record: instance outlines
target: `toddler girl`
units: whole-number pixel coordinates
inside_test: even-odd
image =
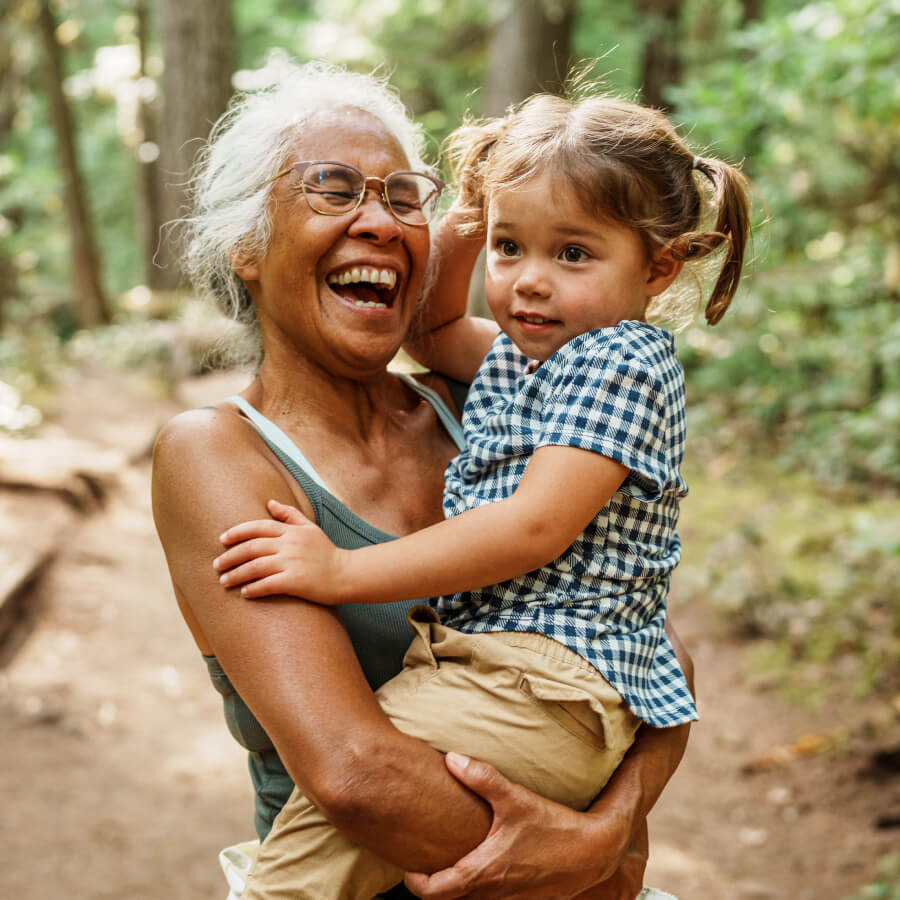
[[[682,553],[675,527],[686,486],[679,472],[684,442],[684,385],[671,334],[650,321],[684,326],[693,316],[700,287],[681,270],[720,249],[719,272],[705,309],[710,325],[720,320],[738,287],[749,226],[748,192],[744,176],[724,162],[694,155],[660,112],[599,96],[575,101],[539,94],[502,119],[462,127],[453,137],[461,194],[454,217],[470,233],[487,235],[486,297],[496,322],[461,316],[470,266],[466,238],[443,233],[441,273],[411,353],[431,368],[472,384],[462,415],[467,447],[446,469],[444,499],[446,521],[392,542],[351,551],[338,548],[294,509],[272,502],[273,521],[244,523],[224,533],[227,550],[215,563],[224,585],[240,586],[248,598],[285,593],[323,604],[391,602],[425,596],[437,597],[410,616],[416,635],[401,673],[377,692],[392,722],[443,751],[462,752],[494,764],[510,779],[577,809],[588,807],[621,760],[641,722],[664,728],[696,719],[695,705],[664,628],[670,576]],[[296,790],[260,851],[256,872],[292,857],[285,889],[301,897],[369,898],[399,881],[403,873],[341,837]]]

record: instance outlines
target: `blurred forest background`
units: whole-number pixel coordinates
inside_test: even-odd
[[[691,144],[742,164],[755,185],[757,225],[749,275],[724,323],[712,330],[699,323],[678,337],[690,395],[686,552],[679,597],[699,596],[748,647],[745,663],[758,681],[802,704],[831,703],[838,683],[842,702],[881,702],[900,716],[900,31],[900,0],[520,0],[190,0],[2,0],[0,24],[0,434],[30,438],[54,415],[59,386],[79,367],[94,365],[143,373],[160,391],[215,364],[208,351],[223,326],[180,282],[171,244],[158,238],[184,207],[184,183],[194,153],[235,89],[253,87],[273,47],[301,59],[321,58],[367,72],[381,65],[431,137],[434,154],[466,110],[494,115],[538,88],[557,90],[570,64],[588,60],[610,90],[665,108]],[[885,861],[884,892],[900,865],[894,857]]]

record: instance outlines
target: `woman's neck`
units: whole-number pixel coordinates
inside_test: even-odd
[[[351,378],[323,372],[307,364],[294,371],[269,359],[264,362],[254,382],[242,393],[246,399],[292,438],[334,494],[355,513],[388,533],[404,534],[435,522],[441,515],[442,471],[457,449],[430,405],[384,368],[365,376]]]
[[[354,434],[361,442],[369,443],[395,414],[408,411],[413,400],[384,365],[369,371],[338,373],[328,371],[306,358],[283,359],[283,354],[267,354],[254,381],[245,392],[246,398],[261,412],[289,433],[296,427],[306,430],[313,426],[319,431],[339,435],[343,441],[353,440]]]

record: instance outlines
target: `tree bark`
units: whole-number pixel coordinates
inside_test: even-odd
[[[752,22],[761,20],[763,14],[764,0],[742,0],[742,14],[741,25],[746,25]]]
[[[488,69],[483,112],[487,115],[502,115],[510,104],[518,102],[537,91],[559,92],[564,84],[570,63],[572,30],[576,11],[576,0],[501,0],[496,7],[497,15],[491,27],[488,55]]]
[[[488,116],[502,116],[511,104],[520,102],[535,92],[544,91],[559,93],[565,84],[571,62],[571,39],[576,14],[577,0],[496,0],[495,17],[490,27],[485,94],[482,113]],[[471,281],[468,300],[468,309],[471,315],[492,317],[484,296],[484,253],[478,259]]]
[[[644,25],[646,36],[642,58],[641,74],[643,102],[648,105],[668,111],[672,110],[672,105],[666,101],[664,94],[667,86],[678,83],[681,75],[680,57],[678,51],[679,35],[679,22],[682,0],[637,0],[638,9],[644,14]]]
[[[141,242],[144,282],[150,289],[159,290],[167,288],[166,272],[153,263],[158,248],[163,220],[161,206],[161,185],[159,175],[157,125],[154,104],[150,99],[142,94],[138,109],[138,122],[142,135],[142,147],[138,152],[136,162],[137,168],[139,223],[139,238]],[[149,79],[146,66],[150,32],[147,0],[135,0],[135,11],[139,52],[139,77],[145,84]],[[150,152],[155,147],[157,154],[156,158]]]
[[[162,209],[164,219],[172,221],[185,214],[187,210],[186,183],[195,157],[212,125],[225,110],[232,92],[231,77],[233,71],[234,49],[233,21],[230,0],[160,0],[159,9],[165,67],[162,80],[164,116],[161,129]],[[177,228],[173,228],[161,243],[156,258],[162,272],[160,280],[170,289],[178,286],[180,278],[176,262]]]
[[[82,327],[89,327],[108,322],[110,318],[101,281],[99,257],[86,202],[84,189],[79,167],[71,115],[63,89],[63,66],[61,49],[56,39],[56,22],[49,6],[49,0],[41,0],[38,9],[37,23],[47,62],[47,83],[52,126],[55,134],[58,163],[64,182],[64,205],[69,222],[72,245],[72,266],[76,322]]]

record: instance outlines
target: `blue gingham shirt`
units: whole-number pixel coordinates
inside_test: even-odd
[[[444,512],[449,517],[512,495],[533,453],[541,446],[560,445],[589,449],[619,462],[631,470],[618,491],[564,554],[545,567],[496,585],[432,600],[443,622],[464,632],[528,631],[541,633],[561,642],[590,662],[622,695],[633,713],[654,726],[671,726],[698,718],[694,702],[664,628],[670,575],[680,559],[681,549],[676,530],[680,500],[688,491],[679,471],[685,437],[684,382],[671,334],[644,323],[627,320],[615,326],[585,333],[569,341],[530,375],[527,371],[529,361],[503,333],[495,340],[470,389],[462,418],[468,447],[450,463],[445,473]]]

